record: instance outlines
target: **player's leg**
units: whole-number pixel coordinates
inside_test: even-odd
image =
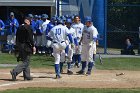
[[[43,33],[42,36],[42,52],[41,50],[42,54],[45,54],[46,50],[46,44],[47,42],[45,33]]]
[[[65,42],[61,42],[60,45],[61,54],[60,63],[60,72],[63,73],[63,65],[65,61],[66,63],[66,59],[67,53],[65,53],[69,51],[67,51],[68,49],[68,47]]]
[[[42,54],[45,54],[46,50],[46,37],[45,33],[43,33],[42,38]]]
[[[62,50],[60,58],[60,73],[63,73],[63,67],[65,60],[65,54],[66,56],[65,51],[66,50]]]
[[[38,34],[36,43],[37,49],[37,53],[41,54],[41,39],[42,41],[41,37],[42,38],[40,34],[39,36]]]
[[[86,74],[89,75],[91,74],[91,71],[94,65],[93,55],[93,51],[95,51],[92,49],[96,48],[92,45],[89,49],[88,54],[88,60],[87,58],[88,62],[88,69]]]
[[[76,61],[76,54],[77,50],[74,46],[73,50],[72,63],[71,63],[73,67],[75,65]]]
[[[8,35],[7,38],[8,50],[9,54],[11,54],[12,46],[12,35]]]
[[[87,57],[87,53],[88,49],[87,50],[87,45],[83,45],[82,50],[81,59],[82,57],[82,66],[81,70],[76,73],[81,74],[85,74],[85,70],[87,63],[87,59],[86,61]]]
[[[53,47],[53,51],[54,49],[53,54],[53,55],[55,59],[55,63],[54,68],[55,66],[56,79],[59,78],[61,78],[60,73],[60,64],[59,66],[60,62],[60,52],[58,44],[54,44]]]
[[[52,42],[49,40],[47,40],[46,49],[46,53],[51,55],[53,51],[52,50],[51,46]]]
[[[76,64],[79,69],[81,62],[81,56],[82,46],[80,44],[77,52],[77,59],[78,63]]]
[[[16,40],[16,35],[14,33],[12,36],[12,51],[15,50]]]
[[[96,48],[96,44],[93,44],[93,60],[95,63],[96,53],[97,49]]]
[[[55,58],[55,69],[56,75],[56,79],[61,78],[60,73],[60,64],[59,66],[60,62],[60,54],[66,47],[66,43],[64,42],[59,43],[61,44],[55,43],[53,45],[53,55]]]
[[[68,66],[67,70],[67,74],[70,75],[74,74],[73,73],[71,70],[71,66],[73,53],[73,50],[69,44],[68,57],[67,56],[68,60],[67,65]]]

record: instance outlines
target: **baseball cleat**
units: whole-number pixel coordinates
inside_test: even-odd
[[[81,70],[75,73],[79,74],[84,75],[85,75],[85,71]]]
[[[70,75],[74,74],[73,73],[72,71],[68,70],[67,69],[67,74]]]
[[[88,70],[86,74],[87,76],[92,74],[91,73],[90,71],[89,71]]]
[[[61,69],[60,71],[61,75],[63,73],[63,69]]]
[[[80,63],[75,63],[75,65],[78,69],[80,67]]]
[[[59,79],[62,78],[60,75],[56,75],[55,79]]]
[[[24,81],[29,81],[33,80],[33,77],[28,77],[30,78],[24,78]]]
[[[16,74],[12,71],[10,71],[10,72],[12,76],[12,81],[16,81]]]

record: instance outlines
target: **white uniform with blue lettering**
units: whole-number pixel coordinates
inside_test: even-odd
[[[86,26],[84,27],[82,37],[83,37],[82,42],[82,56],[81,54],[82,61],[91,62],[93,62],[93,52],[95,51],[96,53],[96,40],[95,39],[97,38],[98,32],[96,28],[92,25],[93,26],[88,27]]]
[[[72,28],[76,29],[75,30],[78,43],[80,42],[82,35],[82,33],[84,26],[82,23],[77,23],[79,24],[73,23],[72,26]],[[82,46],[80,45],[79,44],[78,49],[74,49],[74,53],[77,54],[81,54]]]
[[[65,43],[68,33],[68,28],[67,27],[62,25],[63,24],[60,24],[52,28],[48,35],[53,39],[52,43],[53,42],[52,46],[53,50],[53,55],[55,58],[55,64],[59,64],[60,62],[60,56],[62,51],[65,50],[66,46],[67,46],[66,41]]]

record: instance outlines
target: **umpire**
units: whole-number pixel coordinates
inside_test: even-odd
[[[26,17],[24,20],[24,24],[23,24],[20,26],[19,27],[16,34],[16,48],[17,48],[19,53],[19,57],[22,62],[23,63],[19,64],[11,71],[10,72],[12,76],[12,80],[15,81],[16,81],[16,76],[23,71],[23,74],[24,80],[30,80],[34,79],[30,76],[30,66],[29,68],[30,60],[30,55],[33,54],[31,53],[36,51],[35,45],[34,47],[33,37],[33,33],[30,23],[31,23],[30,18]]]

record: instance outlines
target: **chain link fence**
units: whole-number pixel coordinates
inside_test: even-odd
[[[131,37],[132,43],[134,46],[134,50],[136,54],[138,53],[139,37],[139,29],[138,29],[140,25],[140,13],[139,15],[140,10],[139,7],[140,9],[140,4],[136,4],[131,2],[129,3],[121,3],[123,2],[118,3],[114,3],[109,0],[111,2],[108,2],[107,15],[107,49],[108,47],[107,52],[113,54],[120,54],[120,50],[123,49],[125,43],[125,39],[129,37],[130,39]]]

